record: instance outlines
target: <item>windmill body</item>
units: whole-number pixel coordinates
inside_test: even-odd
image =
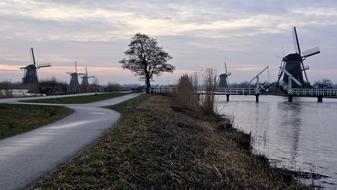
[[[78,77],[78,73],[69,73],[71,78],[70,81],[69,86],[72,87],[78,87],[79,85]]]
[[[221,88],[228,88],[228,79],[227,81],[228,76],[227,73],[224,73],[220,75],[219,78],[220,79],[218,87]]]
[[[286,70],[295,78],[302,84],[304,84],[304,80],[302,70],[302,57],[300,54],[296,53],[292,54],[290,54],[283,58],[283,60],[285,63],[285,70]],[[288,75],[284,75],[283,77],[283,81],[287,83],[288,81]],[[294,87],[298,87],[298,86],[294,81],[292,85]]]
[[[81,85],[84,86],[89,86],[89,81],[87,76],[83,76],[82,78],[82,82]]]
[[[36,66],[33,64],[27,66],[23,68],[21,68],[25,70],[24,73],[24,77],[22,79],[22,83],[26,85],[32,84],[36,84],[38,83],[37,70]]]

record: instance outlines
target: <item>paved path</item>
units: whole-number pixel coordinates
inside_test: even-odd
[[[98,138],[119,119],[120,114],[112,110],[101,108],[103,106],[114,105],[140,95],[141,94],[131,94],[88,104],[60,104],[74,110],[74,113],[64,118],[53,123],[28,132],[4,139],[0,141],[0,190],[15,189],[21,189],[25,187],[54,169],[59,165],[69,159]],[[42,97],[34,97],[30,98],[22,98],[0,99],[0,103],[9,103],[13,104],[18,103],[19,100],[38,99]],[[42,104],[45,105],[56,105],[54,104]]]

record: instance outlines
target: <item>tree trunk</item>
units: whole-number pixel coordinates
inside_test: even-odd
[[[150,79],[148,75],[146,75],[146,93],[149,94],[150,92],[150,87],[151,87],[150,83]]]

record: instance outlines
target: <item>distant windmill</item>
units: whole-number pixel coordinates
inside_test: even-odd
[[[71,78],[70,80],[69,87],[72,88],[77,88],[79,85],[78,76],[82,73],[78,73],[77,68],[77,63],[75,60],[75,72],[70,72],[66,73],[69,74]]]
[[[32,60],[33,58],[33,64],[28,65],[24,67],[19,68],[21,69],[24,69],[24,76],[22,80],[22,83],[27,85],[28,84],[38,84],[37,70],[39,70],[41,68],[47,67],[51,67],[51,65],[50,64],[42,65],[38,65],[37,67],[36,62],[33,48],[31,48]]]
[[[280,69],[278,81],[280,82],[281,77],[283,76],[283,82],[288,83],[288,77],[291,77],[290,76],[301,83],[301,85],[300,85],[296,82],[293,79],[292,83],[293,88],[294,87],[298,87],[304,84],[305,83],[303,82],[309,83],[308,77],[306,72],[309,68],[308,66],[304,66],[303,61],[307,58],[316,54],[320,53],[319,47],[316,47],[303,52],[301,52],[296,27],[294,27],[293,30],[293,37],[295,49],[296,53],[288,54],[287,56],[283,57]],[[304,82],[303,76],[304,74],[305,78]],[[288,72],[286,74],[284,70]]]
[[[87,67],[85,67],[85,75],[84,73],[81,77],[82,79],[82,81],[81,85],[84,86],[89,86],[89,80],[87,79],[92,78],[94,78],[94,76],[89,76],[88,73]]]
[[[219,76],[220,80],[219,83],[218,88],[228,88],[229,84],[229,82],[228,77],[231,76],[231,73],[227,71],[227,66],[225,61],[225,73],[224,73]]]

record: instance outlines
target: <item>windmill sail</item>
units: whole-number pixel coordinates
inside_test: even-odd
[[[46,67],[51,67],[51,65],[49,64],[45,64],[41,65],[38,65],[37,68],[38,69]]]
[[[293,37],[294,45],[296,53],[300,54],[301,56],[300,44],[299,46],[299,41],[296,28],[295,26],[293,29]]]
[[[227,70],[227,66],[225,61],[225,72],[228,73]]]
[[[33,63],[36,67],[36,62],[33,48],[31,48],[31,52],[33,61]]]
[[[310,49],[303,52],[302,57],[306,58],[314,55],[320,53],[320,51],[319,47],[315,47],[315,48]]]

